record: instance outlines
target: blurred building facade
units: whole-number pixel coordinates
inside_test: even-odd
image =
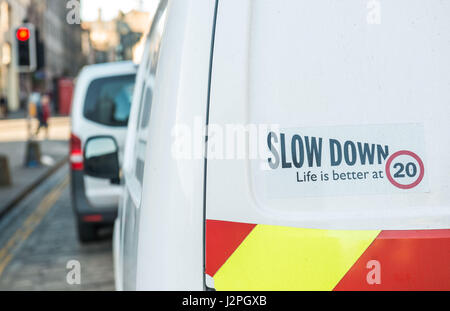
[[[67,22],[67,17],[68,11],[66,7],[66,1],[56,0],[31,0],[28,10],[28,18],[31,23],[35,24],[39,32],[39,42],[41,46],[38,57],[40,65],[38,69],[33,76],[33,89],[42,92],[48,92],[57,97],[57,88],[58,80],[65,77],[74,78],[85,62],[82,52],[81,39],[82,30],[80,24],[71,24]]]
[[[75,77],[85,62],[82,52],[81,40],[82,36],[81,24],[68,24],[67,19],[68,11],[66,7],[66,1],[56,0],[0,0],[0,57],[1,61],[0,74],[0,92],[7,96],[9,109],[13,111],[24,105],[28,96],[32,91],[49,92],[57,97],[57,80],[64,77]],[[35,25],[37,31],[38,59],[38,68],[35,73],[19,74],[15,62],[14,43],[15,29],[25,20]]]
[[[19,75],[17,67],[15,63],[14,46],[14,31],[17,26],[21,24],[26,17],[28,8],[31,0],[0,0],[0,73],[0,96],[5,96],[8,101],[8,106],[10,110],[17,110],[20,106],[20,90]]]
[[[106,21],[102,19],[102,13],[99,9],[97,21],[82,22],[83,33],[82,41],[83,51],[89,64],[126,60],[133,60],[135,52],[142,43],[142,39],[148,31],[150,27],[151,21],[150,13],[136,10],[133,10],[127,13],[120,12],[115,19]]]
[[[150,27],[151,21],[151,14],[140,10],[133,10],[127,13],[120,12],[116,18],[108,21],[102,20],[100,10],[98,19],[90,22],[76,23],[69,23],[67,19],[68,14],[67,1],[57,0],[0,0],[0,96],[7,97],[9,110],[14,111],[25,107],[29,94],[34,91],[52,93],[54,99],[58,97],[58,82],[60,78],[72,78],[76,76],[83,65],[96,63],[134,59],[143,44],[144,38]],[[15,37],[15,30],[25,21],[34,24],[37,30],[38,60],[38,69],[32,73],[19,73],[17,67],[14,43]]]

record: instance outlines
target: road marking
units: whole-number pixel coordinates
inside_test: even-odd
[[[47,195],[44,198],[34,212],[29,216],[6,244],[0,251],[0,278],[3,272],[9,263],[13,258],[15,253],[22,243],[26,241],[31,234],[37,227],[48,213],[62,194],[62,193],[69,183],[69,176],[67,175],[62,182]]]

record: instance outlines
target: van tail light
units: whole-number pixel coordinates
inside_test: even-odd
[[[71,134],[70,145],[70,159],[72,171],[73,170],[79,171],[84,169],[83,160],[83,155],[80,138],[73,134]]]
[[[87,215],[82,218],[84,222],[92,223],[101,222],[102,222],[103,218],[103,216],[99,214],[96,214],[92,215]]]

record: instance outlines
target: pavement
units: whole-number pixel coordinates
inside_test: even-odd
[[[2,216],[15,205],[59,167],[67,161],[69,152],[70,124],[70,119],[67,117],[57,117],[49,119],[49,135],[47,140],[43,130],[36,139],[40,146],[42,166],[34,168],[25,168],[25,158],[26,146],[28,138],[28,120],[21,118],[16,119],[0,120],[0,155],[6,155],[8,159],[12,186],[0,187],[0,216]],[[34,119],[31,123],[31,128],[36,129],[37,123]]]

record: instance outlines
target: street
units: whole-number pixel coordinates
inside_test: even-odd
[[[111,230],[105,229],[103,241],[81,246],[77,239],[74,216],[71,205],[68,165],[65,165],[51,177],[46,180],[9,213],[0,220],[0,290],[114,290],[114,281],[112,261],[111,236]],[[80,284],[70,285],[66,278],[71,270],[67,268],[67,263],[74,260],[80,263]]]
[[[115,220],[117,200],[110,206],[108,215],[87,215],[110,219],[95,225],[95,238],[100,235],[100,241],[89,243],[92,239],[86,239],[86,230],[78,230],[74,209],[79,212],[79,206],[87,207],[92,204],[74,204],[71,193],[70,166],[75,154],[82,155],[86,138],[100,134],[80,122],[80,118],[99,127],[110,126],[112,131],[119,129],[125,137],[136,72],[156,9],[159,5],[158,1],[140,1],[105,3],[97,1],[70,0],[0,0],[0,245],[0,290],[115,290],[112,251],[112,227],[98,228]],[[88,86],[92,83],[79,83],[83,71],[89,68],[94,75],[89,76],[96,81],[110,81],[92,93],[98,97],[76,98],[87,92],[77,89],[78,84]],[[85,192],[100,190],[89,184],[79,188],[82,194],[75,194],[76,198],[84,197]],[[117,85],[116,76],[127,76],[122,88]],[[105,195],[100,205],[112,200],[111,196]],[[73,111],[79,111],[78,122],[74,122]],[[86,103],[95,105],[72,109],[77,105]],[[83,124],[77,129],[73,129],[70,124]],[[83,181],[83,167],[77,171]],[[124,73],[122,65],[127,64],[129,70]],[[110,66],[119,65],[116,70],[107,70]],[[91,198],[90,203],[95,203],[96,198]],[[91,212],[105,213],[98,209]],[[100,189],[109,195],[108,189]]]

